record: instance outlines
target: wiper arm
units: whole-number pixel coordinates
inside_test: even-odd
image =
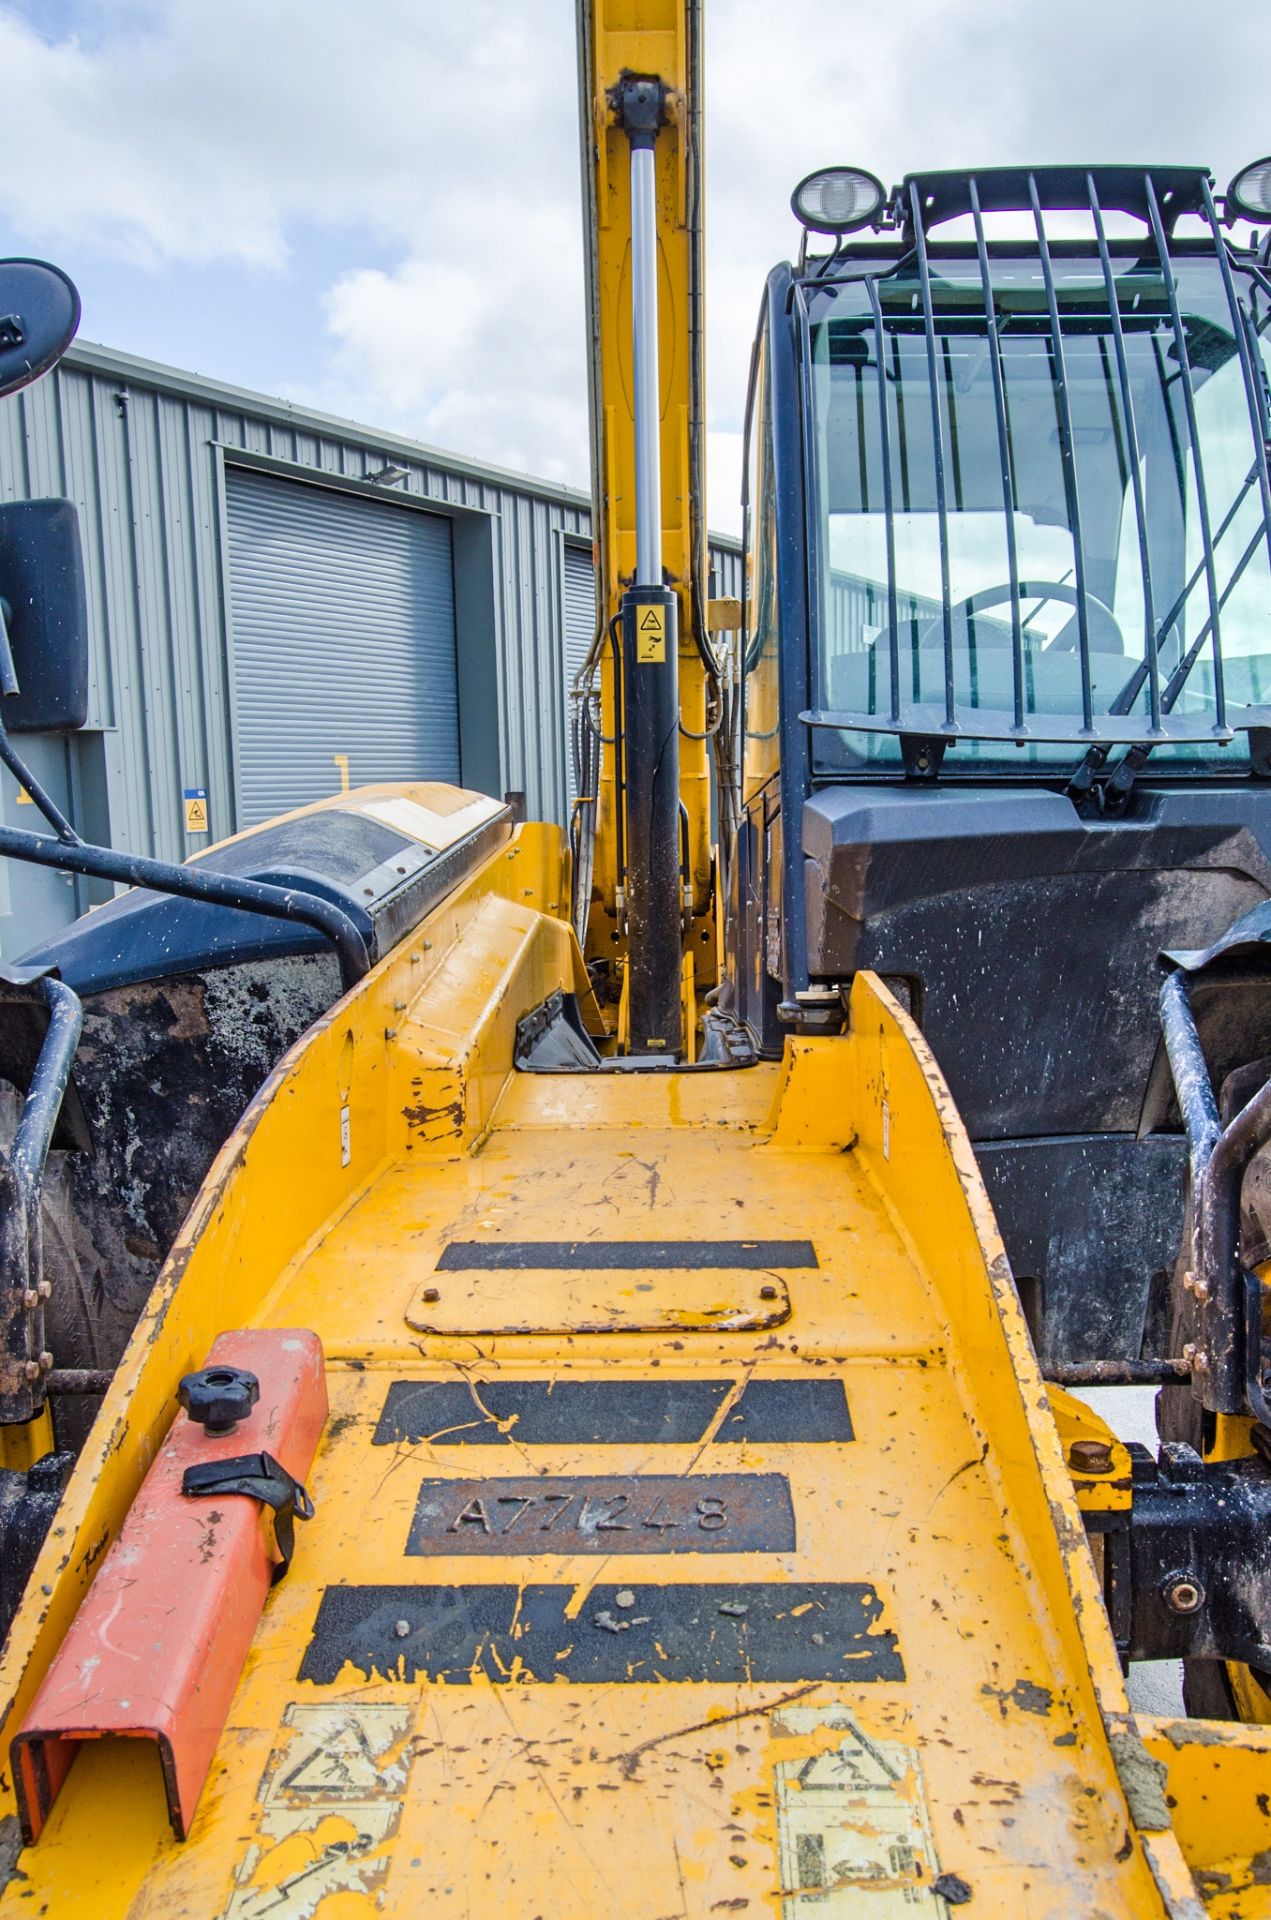
[[[1137,742],[1126,752],[1107,786],[1107,800],[1115,806],[1123,804],[1136,778],[1157,742]],[[1202,626],[1194,642],[1170,679],[1162,696],[1162,711],[1170,711],[1181,693],[1214,624],[1212,613]],[[1271,515],[1264,515],[1219,598],[1218,611],[1222,609],[1241,578],[1271,524]]]
[[[1161,712],[1170,712],[1215,622],[1212,609],[1197,638],[1162,692]],[[1109,755],[1110,747],[1102,743],[1090,747],[1065,789],[1069,797],[1078,800],[1086,797]],[[1111,716],[1123,716],[1133,708],[1149,675],[1147,651],[1107,709]],[[1187,600],[1206,572],[1206,561],[1203,555],[1155,633],[1152,651],[1156,652],[1175,624]],[[1212,548],[1216,552],[1258,477],[1258,466],[1255,462],[1213,537]],[[1216,606],[1219,613],[1245,570],[1259,541],[1265,536],[1271,523],[1266,515]],[[1142,755],[1137,764],[1141,766],[1155,743],[1137,743],[1131,752]],[[1118,769],[1118,780],[1126,761]]]

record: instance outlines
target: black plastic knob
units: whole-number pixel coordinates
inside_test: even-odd
[[[206,1367],[185,1377],[179,1383],[178,1399],[190,1419],[203,1427],[209,1435],[228,1434],[240,1421],[247,1418],[259,1398],[259,1381],[251,1371],[228,1366]]]

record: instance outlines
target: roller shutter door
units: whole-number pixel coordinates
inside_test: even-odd
[[[575,675],[581,667],[591,646],[595,627],[595,582],[591,550],[566,545],[564,549],[566,752],[568,798],[571,807],[576,795],[569,727],[570,719],[570,691]]]
[[[460,763],[452,556],[449,521],[440,516],[233,467],[227,469],[227,522],[241,828],[341,790],[346,756],[349,785],[418,778],[458,782]]]

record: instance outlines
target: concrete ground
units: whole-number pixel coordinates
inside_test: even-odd
[[[1125,1442],[1138,1441],[1155,1451],[1158,1444],[1154,1420],[1155,1388],[1131,1388],[1083,1389],[1079,1395]],[[1131,1703],[1139,1711],[1161,1715],[1183,1714],[1181,1663],[1169,1660],[1132,1663],[1127,1682]]]

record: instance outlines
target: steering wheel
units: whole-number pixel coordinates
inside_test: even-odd
[[[976,614],[1016,598],[1046,601],[1060,601],[1078,609],[1083,597],[1070,584],[1053,581],[1020,581],[1015,589],[1008,582],[978,590],[955,604],[951,610],[951,621],[969,620]],[[1126,651],[1123,633],[1115,616],[1107,605],[1087,591],[1083,596],[1090,615],[1090,646],[1092,651],[1124,655]],[[1075,617],[1046,646],[1045,651],[1062,652],[1075,651],[1078,643],[1079,624]],[[938,616],[920,630],[917,645],[923,649],[943,645],[944,623],[942,616]],[[999,643],[996,639],[991,644],[1007,644],[1005,635]]]

